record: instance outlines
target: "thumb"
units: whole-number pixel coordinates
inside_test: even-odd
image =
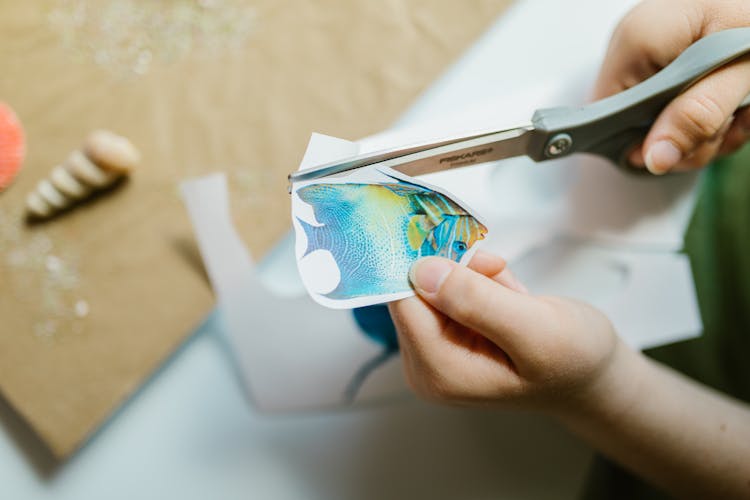
[[[713,142],[731,119],[738,106],[750,91],[750,59],[746,58],[718,70],[698,82],[671,102],[658,117],[644,142],[643,149],[646,166],[653,174],[664,174],[680,163],[705,144]]]
[[[523,334],[531,323],[544,329],[547,318],[553,317],[542,309],[546,306],[530,295],[507,288],[496,281],[448,259],[437,257],[428,257],[419,260],[411,268],[410,279],[418,294],[429,304],[456,322],[482,335],[510,354],[525,351],[529,346],[529,337]]]

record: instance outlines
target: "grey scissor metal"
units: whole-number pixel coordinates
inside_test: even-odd
[[[524,155],[538,162],[561,157],[578,152],[595,154],[610,159],[613,163],[626,166],[629,151],[642,141],[659,113],[676,97],[708,74],[750,52],[750,27],[731,29],[715,33],[701,39],[690,46],[668,66],[638,85],[612,96],[581,107],[565,107],[537,110],[529,123],[508,129],[484,131],[361,155],[295,172],[289,175],[290,187],[295,182],[325,177],[376,164],[389,167],[413,176]],[[750,105],[749,95],[739,107]]]

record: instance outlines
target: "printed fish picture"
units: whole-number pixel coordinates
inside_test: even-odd
[[[407,276],[412,263],[424,256],[441,256],[460,262],[487,233],[487,227],[463,205],[446,193],[389,169],[373,170],[369,172],[359,172],[350,177],[318,180],[294,188],[293,215],[298,243],[298,267],[309,293],[318,303],[335,308],[350,308],[382,303],[414,295]],[[319,252],[326,252],[330,258],[316,260],[315,266],[304,264]],[[334,287],[330,286],[336,274],[338,279]],[[300,209],[304,204],[306,211]]]

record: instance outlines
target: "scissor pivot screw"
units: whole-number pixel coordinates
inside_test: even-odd
[[[546,155],[551,158],[562,156],[568,152],[572,146],[573,142],[571,137],[567,134],[557,134],[550,139],[545,150]]]

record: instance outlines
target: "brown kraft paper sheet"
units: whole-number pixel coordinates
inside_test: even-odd
[[[180,179],[219,170],[227,171],[233,194],[233,214],[252,254],[261,255],[289,228],[286,175],[297,166],[312,130],[356,140],[384,128],[501,13],[509,0],[342,2],[330,0],[248,2],[254,12],[250,32],[238,47],[190,50],[170,60],[153,60],[143,75],[109,67],[84,50],[104,41],[105,33],[74,33],[73,40],[53,21],[75,6],[118,4],[114,1],[23,2],[0,0],[0,99],[15,108],[26,130],[28,151],[25,166],[15,184],[0,195],[0,392],[58,459],[69,455],[130,395],[203,319],[213,302],[175,185]],[[28,226],[19,223],[25,195],[84,139],[88,132],[102,126],[129,137],[142,151],[142,166],[129,180],[114,190],[47,223]]]

